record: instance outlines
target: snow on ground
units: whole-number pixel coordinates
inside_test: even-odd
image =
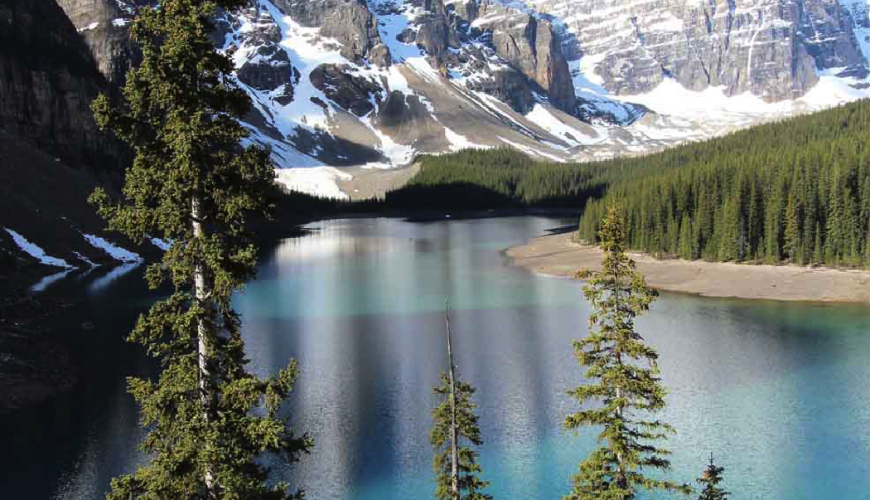
[[[93,22],[83,28],[76,30],[80,33],[82,32],[96,29],[99,25],[99,22]]]
[[[142,258],[137,254],[129,251],[117,246],[98,236],[90,234],[82,233],[82,234],[89,244],[103,251],[117,261],[129,263],[136,262],[141,262]]]
[[[152,244],[164,252],[169,250],[171,243],[165,240],[158,238],[154,237],[150,237],[149,240]]]
[[[289,190],[300,192],[316,196],[345,200],[349,198],[347,194],[341,191],[337,184],[338,180],[347,181],[352,180],[353,176],[334,167],[321,167],[286,169],[277,170],[277,182]]]
[[[496,137],[506,144],[518,150],[531,156],[536,156],[540,158],[557,162],[565,162],[564,159],[557,156],[546,153],[526,145],[508,140],[500,136]]]
[[[870,89],[857,89],[852,86],[868,82],[852,78],[846,78],[834,76],[844,69],[839,68],[819,72],[820,82],[799,99],[769,103],[748,92],[734,96],[726,96],[724,87],[710,87],[703,91],[690,91],[673,79],[667,78],[650,93],[628,96],[617,96],[613,98],[644,105],[662,114],[701,121],[728,123],[734,125],[745,125],[757,122],[759,118],[773,118],[820,110],[870,96]]]
[[[555,117],[543,104],[537,103],[530,112],[526,114],[526,118],[540,126],[554,136],[561,139],[572,146],[599,144],[607,138],[606,130],[601,129],[603,133],[599,133],[597,137],[591,137],[586,133],[572,127]]]
[[[868,18],[868,0],[840,0],[841,5],[850,12],[853,22],[853,30],[858,44],[865,59],[870,61],[870,18]]]
[[[444,125],[445,136],[450,144],[450,149],[454,152],[466,149],[491,149],[490,146],[483,145],[472,142],[467,137],[457,133]]]
[[[85,256],[78,252],[74,251],[73,252],[77,258],[89,266],[90,268],[99,267],[99,264],[94,263]]]
[[[44,252],[44,250],[35,244],[29,241],[20,234],[8,228],[4,228],[7,233],[11,236],[18,247],[23,251],[43,264],[57,267],[61,267],[71,269],[75,268],[62,259],[49,256]]]

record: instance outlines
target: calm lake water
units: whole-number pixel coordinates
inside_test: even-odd
[[[449,296],[458,373],[477,387],[483,436],[482,465],[495,499],[557,499],[567,492],[577,463],[595,443],[592,430],[570,435],[560,428],[565,415],[576,408],[564,391],[582,382],[582,373],[573,356],[571,340],[584,335],[588,310],[576,281],[538,276],[510,266],[501,250],[571,221],[531,217],[415,223],[392,219],[341,220],[310,224],[311,233],[265,248],[260,276],[237,300],[254,371],[271,374],[297,357],[303,373],[288,408],[298,429],[312,434],[317,446],[297,467],[279,471],[307,491],[308,499],[379,500],[432,498],[431,450],[428,441],[431,408],[437,403],[431,392],[445,366],[443,303]],[[870,499],[870,309],[865,307],[723,300],[664,294],[637,326],[659,353],[670,406],[661,416],[679,430],[669,443],[674,453],[672,479],[693,483],[712,450],[725,468],[726,485],[735,500]],[[154,373],[153,363],[123,339],[138,313],[154,299],[141,282],[140,269],[66,276],[48,289],[79,293],[85,302],[54,320],[83,365],[80,384],[70,394],[33,409],[0,419],[0,499],[102,499],[113,476],[131,470],[144,459],[135,449],[140,436],[136,406],[126,393],[124,376]],[[81,329],[83,321],[94,321],[95,329]]]

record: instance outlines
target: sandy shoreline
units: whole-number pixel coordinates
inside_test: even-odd
[[[704,296],[791,301],[858,302],[870,303],[870,271],[789,266],[753,265],[726,263],[711,263],[700,261],[660,260],[641,254],[631,254],[650,285],[661,290],[696,294]],[[570,233],[537,238],[525,244],[508,249],[506,253],[515,265],[547,275],[570,277],[582,268],[599,270],[603,254],[597,247],[583,246],[570,241]]]

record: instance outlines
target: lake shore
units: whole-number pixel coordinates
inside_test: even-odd
[[[649,285],[659,290],[694,294],[709,297],[795,301],[870,303],[870,271],[791,266],[758,265],[676,260],[659,260],[644,254],[632,253],[631,257],[636,261],[638,270],[645,275]],[[570,240],[572,234],[557,234],[536,238],[525,244],[510,248],[505,252],[515,265],[545,275],[571,277],[580,269],[600,270],[603,252],[597,247],[578,244]]]

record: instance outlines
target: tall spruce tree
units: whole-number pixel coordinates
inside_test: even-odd
[[[598,235],[605,255],[601,273],[580,272],[578,278],[591,278],[584,288],[584,295],[591,303],[593,310],[590,316],[588,337],[574,343],[575,354],[590,384],[579,386],[569,392],[584,409],[565,418],[566,429],[576,429],[582,426],[604,426],[597,439],[601,445],[580,463],[573,490],[566,498],[573,500],[632,500],[639,490],[663,490],[690,493],[691,487],[647,476],[649,470],[669,470],[670,464],[665,457],[671,453],[655,444],[675,431],[671,426],[658,420],[649,419],[650,415],[664,408],[666,392],[660,381],[656,351],[646,343],[635,328],[634,321],[637,316],[647,311],[657,294],[647,286],[644,277],[636,271],[634,262],[626,254],[624,225],[618,206],[610,206]],[[590,402],[598,401],[599,405],[589,406]]]
[[[697,500],[727,500],[730,493],[726,491],[718,486],[723,481],[722,474],[725,468],[715,465],[711,452],[709,463],[702,476],[696,480],[703,487]]]
[[[272,378],[262,380],[248,373],[238,314],[231,307],[231,295],[255,274],[256,249],[244,225],[251,214],[269,212],[268,194],[274,187],[274,172],[268,151],[255,146],[241,147],[247,133],[238,120],[251,106],[248,97],[232,83],[232,60],[215,50],[210,36],[214,28],[212,20],[217,10],[245,7],[247,0],[161,0],[158,7],[141,9],[132,27],[130,37],[142,47],[143,62],[129,72],[121,104],[116,107],[103,95],[92,105],[100,127],[111,130],[136,152],[132,167],[127,171],[122,200],[112,200],[105,191],[97,190],[91,198],[113,230],[121,231],[138,242],[152,235],[172,242],[161,263],[148,266],[146,277],[152,289],[169,280],[174,290],[170,297],[157,303],[138,322],[130,337],[161,361],[162,370],[157,381],[131,378],[130,390],[141,407],[141,420],[148,433],[141,445],[151,460],[133,473],[113,481],[109,499],[151,498],[194,499],[295,499],[302,495],[283,482],[271,482],[264,457],[272,454],[292,462],[312,445],[308,437],[296,435],[279,412],[298,375],[295,361]]]
[[[436,499],[441,500],[491,500],[491,496],[483,492],[489,483],[480,479],[482,469],[478,462],[479,454],[472,446],[478,446],[483,444],[477,416],[474,411],[477,406],[471,401],[476,388],[456,377],[451,344],[449,314],[447,314],[447,345],[449,370],[441,375],[441,385],[433,390],[443,401],[432,411],[433,426],[430,432],[430,441],[436,451],[433,465],[436,476]],[[462,446],[461,440],[466,441],[470,446]]]

